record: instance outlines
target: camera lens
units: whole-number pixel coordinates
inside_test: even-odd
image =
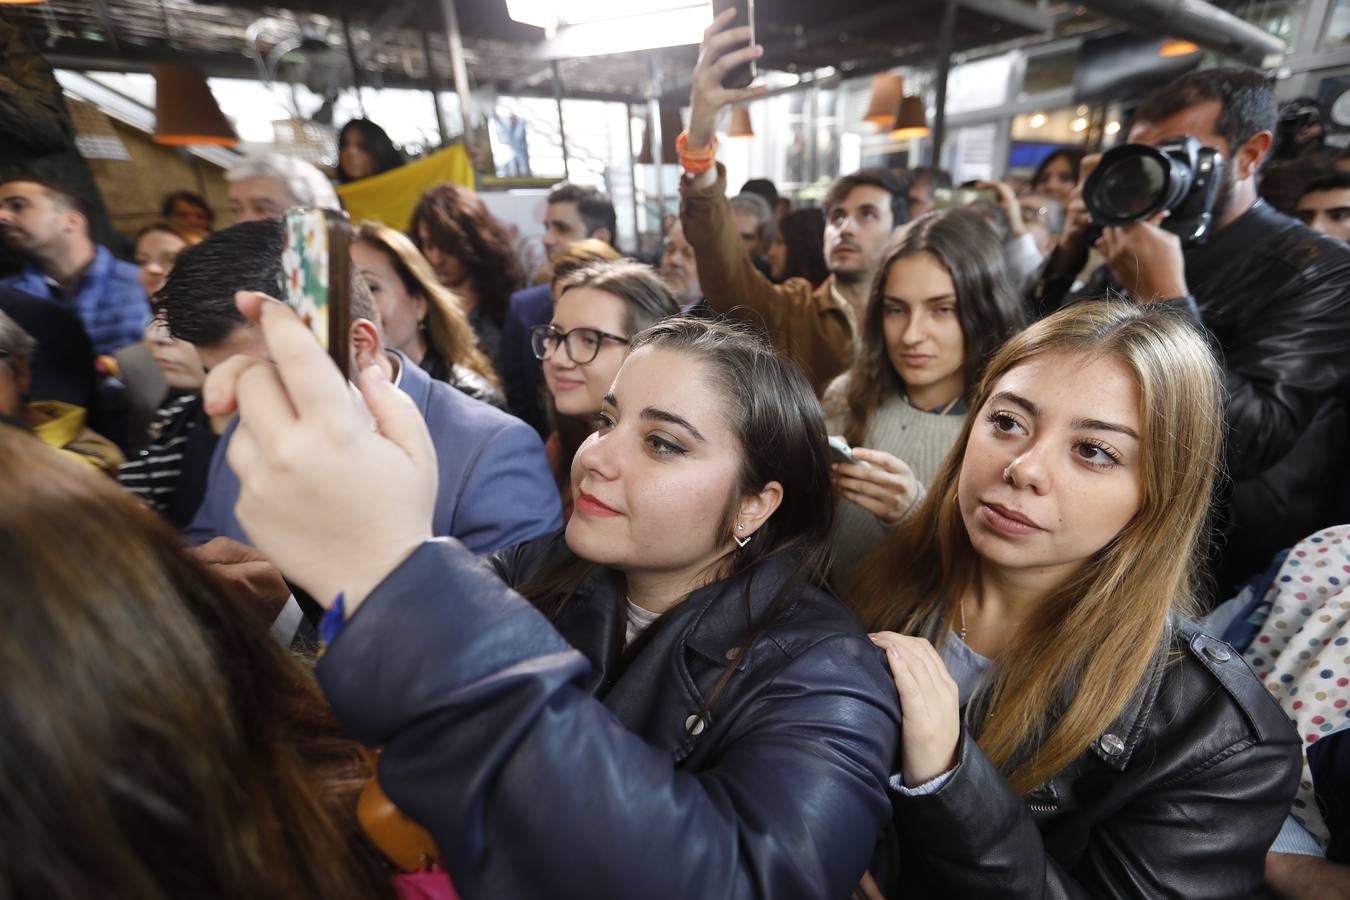
[[[1166,172],[1158,159],[1148,156],[1133,156],[1119,161],[1104,171],[1094,193],[1094,203],[1112,218],[1134,220],[1156,204],[1165,187]]]
[[[1118,225],[1148,217],[1170,206],[1184,196],[1190,182],[1189,170],[1167,155],[1151,147],[1129,143],[1107,152],[1084,186],[1084,201],[1095,223],[1106,225]]]

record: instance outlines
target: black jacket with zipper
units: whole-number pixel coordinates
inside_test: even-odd
[[[1265,855],[1290,808],[1301,772],[1301,741],[1285,715],[1236,650],[1180,622],[1170,629],[1171,661],[1153,670],[1115,721],[1077,760],[1024,797],[1017,795],[967,732],[962,734],[957,767],[943,788],[927,796],[892,795],[899,865],[887,872],[883,892],[889,898],[1186,898],[1250,898],[1263,883]]]
[[[552,624],[513,590],[564,550],[559,535],[500,552],[486,566],[453,540],[428,541],[379,585],[329,646],[318,667],[319,680],[343,728],[367,745],[382,747],[379,781],[396,805],[433,834],[460,895],[466,898],[577,898],[843,900],[866,868],[877,830],[890,818],[886,781],[898,747],[899,710],[884,657],[838,600],[809,586],[788,587],[776,614],[770,609],[786,585],[788,565],[770,558],[748,573],[699,589],[625,649],[626,606],[623,577],[597,566]],[[735,670],[707,712],[704,702],[732,659]]]

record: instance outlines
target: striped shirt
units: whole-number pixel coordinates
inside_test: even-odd
[[[200,394],[183,394],[169,399],[157,410],[149,431],[149,443],[135,458],[123,464],[118,471],[118,481],[129,491],[137,495],[181,528],[190,522],[203,498],[212,454],[218,437],[211,430],[202,408]]]

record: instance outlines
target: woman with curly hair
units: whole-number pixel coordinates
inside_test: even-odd
[[[524,278],[512,249],[511,239],[503,225],[495,219],[475,192],[446,182],[428,189],[420,199],[414,211],[410,230],[413,241],[430,263],[441,283],[457,294],[484,352],[496,359],[501,331],[511,293],[524,285]]]

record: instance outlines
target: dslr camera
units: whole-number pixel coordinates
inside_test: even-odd
[[[1084,185],[1083,199],[1094,223],[1100,226],[1116,226],[1151,217],[1164,210],[1170,214],[1160,223],[1162,227],[1178,235],[1185,246],[1202,245],[1211,232],[1214,206],[1222,183],[1224,161],[1219,149],[1201,145],[1193,136],[1187,135],[1176,142],[1154,147],[1138,144],[1125,144],[1107,151]]]

